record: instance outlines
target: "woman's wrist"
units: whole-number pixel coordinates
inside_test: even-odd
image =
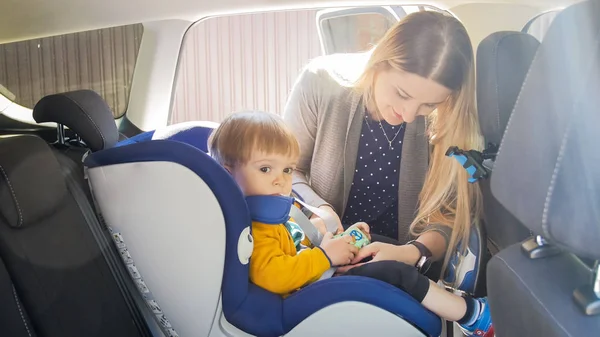
[[[417,247],[411,244],[407,245],[396,246],[396,252],[395,256],[397,261],[405,263],[412,266],[416,265],[421,256],[421,254]]]
[[[337,214],[333,208],[333,207],[328,204],[324,204],[320,206],[317,208],[324,209],[322,210],[328,211],[334,214]]]
[[[416,266],[418,261],[421,257],[421,253],[417,247],[413,245],[403,245],[397,247],[402,247],[404,251],[402,255],[403,255],[403,261],[400,261],[412,266]]]

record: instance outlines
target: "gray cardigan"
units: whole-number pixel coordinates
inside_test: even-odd
[[[367,54],[338,54],[321,57],[314,60],[304,69],[297,80],[284,110],[284,120],[296,135],[300,144],[301,154],[297,169],[293,176],[293,190],[308,203],[317,207],[326,204],[332,206],[341,218],[345,209],[354,175],[360,135],[365,109],[361,94],[357,93],[351,86],[363,69],[367,58]],[[420,117],[406,126],[399,176],[398,211],[398,225],[399,241],[405,243],[410,239],[409,229],[418,209],[418,196],[422,188],[428,167],[429,155],[429,145],[425,132],[425,119]],[[447,226],[432,226],[431,230],[440,231],[448,241],[450,230]]]

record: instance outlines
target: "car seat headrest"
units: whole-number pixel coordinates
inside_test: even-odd
[[[487,143],[499,144],[514,106],[516,99],[532,60],[539,46],[539,42],[531,35],[519,32],[503,31],[493,33],[481,41],[477,49],[477,97],[479,118],[482,132]]]
[[[113,147],[119,140],[119,134],[111,111],[109,107],[102,97],[92,90],[81,90],[44,96],[35,106],[33,110],[33,117],[37,123],[48,122],[53,122],[64,125],[76,132],[85,142],[92,151],[98,151],[104,149]]]
[[[218,127],[218,123],[207,121],[192,121],[188,122],[173,124],[163,128],[142,133],[125,140],[119,142],[117,146],[122,146],[150,140],[169,140],[182,142],[195,147],[206,153],[208,152],[208,146],[207,141],[211,133]]]
[[[533,61],[502,140],[491,181],[492,191],[498,200],[525,225],[533,231],[583,257],[600,259],[600,213],[597,208],[600,203],[600,152],[596,149],[600,139],[600,115],[597,110],[600,105],[600,43],[598,39],[600,32],[600,2],[586,1],[572,6],[559,13],[549,29]]]
[[[4,138],[0,138],[0,214],[12,228],[22,228],[33,224],[52,214],[66,200],[67,188],[58,163],[51,149],[44,140],[35,136],[26,135]]]

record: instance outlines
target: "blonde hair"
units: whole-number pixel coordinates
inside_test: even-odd
[[[299,156],[300,150],[297,139],[279,116],[271,113],[259,111],[245,111],[231,114],[223,120],[215,131],[208,138],[208,146],[211,156],[223,166],[233,167],[246,164],[251,158],[253,152],[262,152],[266,154],[280,154],[295,157]]]
[[[466,249],[472,223],[479,221],[482,210],[482,197],[478,184],[469,184],[467,171],[455,160],[444,155],[449,146],[457,146],[462,149],[482,150],[483,146],[483,139],[480,132],[475,100],[474,56],[471,42],[464,26],[454,17],[436,12],[427,11],[410,14],[389,30],[372,51],[364,72],[354,86],[362,92],[367,109],[373,113],[377,110],[373,95],[373,84],[377,71],[391,69],[409,72],[434,81],[453,91],[452,95],[427,118],[427,133],[433,148],[429,167],[419,199],[419,210],[410,228],[412,235],[420,235],[429,224],[440,224],[452,227],[452,235],[449,242],[442,270],[446,267],[459,242],[464,243],[461,248]]]

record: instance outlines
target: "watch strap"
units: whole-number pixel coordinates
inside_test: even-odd
[[[414,245],[419,251],[420,252],[420,256],[415,265],[419,270],[422,270],[425,264],[429,261],[432,256],[432,253],[425,245],[418,241],[414,240],[413,240],[406,243],[409,244]]]

